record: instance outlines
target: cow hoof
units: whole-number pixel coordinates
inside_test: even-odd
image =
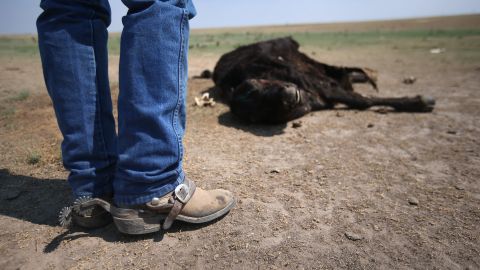
[[[424,110],[428,112],[433,111],[434,107],[435,107],[436,101],[433,97],[429,96],[420,96],[422,102],[424,106]]]

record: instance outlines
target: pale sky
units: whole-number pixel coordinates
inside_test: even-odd
[[[290,24],[304,23],[375,20],[463,14],[480,14],[480,0],[406,0],[398,1],[376,0],[268,0],[199,0],[195,2],[199,15],[191,21],[192,28],[200,28],[259,25]],[[39,7],[40,0],[0,0],[0,34],[12,34],[35,33],[35,19],[41,11]],[[120,0],[110,0],[112,11],[112,24],[108,30],[118,33],[122,28],[121,18],[127,11]]]

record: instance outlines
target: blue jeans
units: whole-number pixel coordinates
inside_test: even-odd
[[[44,11],[37,20],[39,46],[46,85],[53,104],[59,127],[63,135],[62,150],[64,167],[71,172],[68,179],[75,197],[84,196],[96,197],[114,195],[115,203],[121,205],[141,204],[169,193],[185,180],[182,167],[183,149],[182,141],[185,128],[185,106],[189,28],[188,20],[196,14],[192,0],[122,0],[129,10],[123,20],[124,28],[121,39],[118,110],[118,136],[116,133],[108,77],[107,28],[110,23],[110,8],[108,0],[42,0],[40,4]]]

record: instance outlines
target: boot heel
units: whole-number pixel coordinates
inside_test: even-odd
[[[156,232],[161,229],[161,224],[165,217],[160,216],[140,218],[122,218],[113,216],[113,220],[115,225],[120,232],[126,234],[135,235],[146,234]]]

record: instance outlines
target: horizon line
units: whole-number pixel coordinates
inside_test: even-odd
[[[406,21],[418,19],[431,19],[442,18],[455,17],[480,16],[480,13],[457,13],[459,14],[438,15],[426,16],[398,17],[388,18],[370,19],[346,20],[340,20],[322,21],[294,23],[272,24],[264,24],[248,25],[250,24],[241,25],[218,27],[192,27],[191,30],[199,31],[214,30],[218,30],[235,29],[239,30],[247,27],[254,28],[283,27],[290,26],[295,27],[295,26],[318,25],[348,24],[361,23],[376,23],[383,22]],[[0,37],[13,36],[17,36],[36,35],[36,33],[30,32],[24,32],[22,33],[18,33],[0,34]],[[121,31],[107,31],[111,34],[116,34],[121,33]]]

